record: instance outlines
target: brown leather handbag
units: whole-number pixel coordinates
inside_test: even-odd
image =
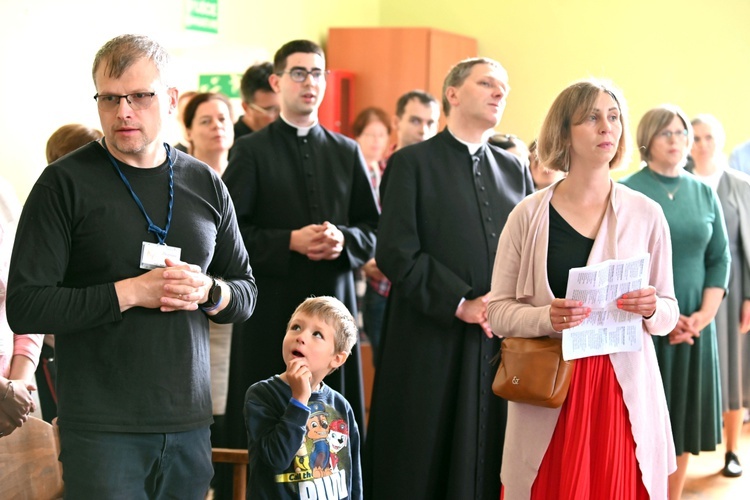
[[[536,338],[506,338],[502,341],[501,360],[492,387],[495,394],[509,401],[551,408],[556,408],[562,405],[567,394],[574,367],[574,361],[565,361],[562,356],[562,339],[546,337]]]

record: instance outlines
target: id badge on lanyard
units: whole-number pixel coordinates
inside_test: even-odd
[[[166,224],[164,229],[157,226],[152,222],[139,198],[132,188],[131,184],[122,172],[117,162],[107,148],[102,138],[102,144],[110,159],[112,164],[126,186],[148,223],[147,231],[156,235],[158,243],[143,241],[140,260],[140,268],[148,270],[166,266],[165,259],[179,261],[181,256],[181,248],[167,245],[165,242],[171,223],[174,198],[174,187],[173,164],[168,145],[164,143],[167,156],[169,172],[169,199]]]

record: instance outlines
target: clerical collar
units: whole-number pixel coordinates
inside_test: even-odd
[[[301,127],[290,122],[286,119],[282,112],[280,115],[281,119],[290,126],[297,129],[297,137],[303,137],[307,136],[310,130],[315,127],[318,123],[317,116],[312,125],[305,127]]]
[[[468,142],[463,140],[458,137],[448,128],[448,132],[459,142],[467,146],[470,154],[473,155],[485,144],[485,142],[475,143]]]

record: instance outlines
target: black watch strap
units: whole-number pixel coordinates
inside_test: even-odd
[[[210,308],[215,306],[219,303],[221,296],[222,291],[220,286],[216,278],[212,277],[212,284],[208,292],[208,296],[206,302],[198,305],[205,308]]]

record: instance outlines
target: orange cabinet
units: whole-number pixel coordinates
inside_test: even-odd
[[[327,67],[333,70],[344,70],[354,74],[352,121],[359,111],[369,106],[381,107],[390,115],[394,115],[397,98],[412,89],[426,90],[441,101],[443,79],[451,67],[460,60],[478,55],[476,39],[431,28],[330,28],[326,47]],[[337,101],[338,97],[334,94],[325,96]]]

